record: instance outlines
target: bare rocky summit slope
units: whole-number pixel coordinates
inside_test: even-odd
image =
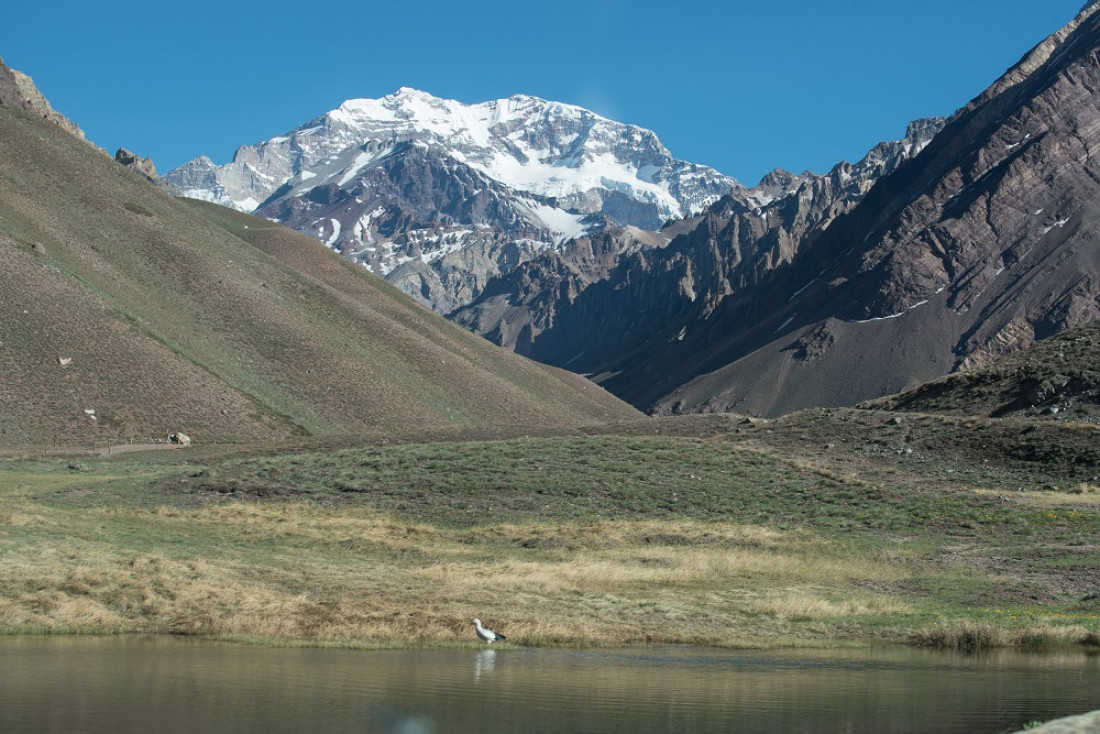
[[[58,125],[80,139],[85,139],[84,133],[78,126],[63,115],[54,110],[50,104],[37,88],[30,76],[20,71],[10,68],[0,58],[0,106],[16,108],[35,114]]]

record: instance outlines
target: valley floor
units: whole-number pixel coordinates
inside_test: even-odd
[[[806,412],[768,423],[723,416],[654,419],[595,431],[468,440],[445,436],[383,442],[369,438],[103,456],[10,458],[0,461],[0,631],[14,634],[159,632],[291,644],[366,646],[475,644],[471,621],[476,615],[517,645],[586,646],[667,643],[752,647],[843,645],[894,642],[965,647],[1100,643],[1100,468],[1091,457],[1097,427],[962,419],[843,410]]]

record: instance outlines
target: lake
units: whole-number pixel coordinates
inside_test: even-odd
[[[683,647],[663,647],[608,650],[476,649],[374,651],[270,648],[173,637],[0,637],[0,733],[226,732],[365,732],[419,734],[525,732],[611,733],[702,732],[1009,732],[1032,720],[1047,720],[1100,708],[1100,658],[1077,651],[1026,653],[1003,651],[969,655],[895,647],[854,650],[738,651]]]

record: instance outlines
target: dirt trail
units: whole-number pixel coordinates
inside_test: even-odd
[[[0,448],[0,457],[15,457],[26,456],[35,457],[81,455],[93,455],[104,456],[136,451],[163,450],[170,450],[188,448],[184,445],[165,442],[139,443],[115,444],[92,447],[48,447]]]

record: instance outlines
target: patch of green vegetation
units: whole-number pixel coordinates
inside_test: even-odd
[[[893,557],[904,579],[870,582],[870,588],[904,602],[906,613],[863,611],[854,633],[851,621],[828,612],[857,586],[806,602],[788,599],[765,606],[764,630],[811,623],[833,635],[896,638],[947,619],[975,618],[984,624],[1014,624],[1013,618],[987,620],[986,608],[1033,609],[1038,598],[1068,624],[1090,624],[1093,615],[1074,594],[1095,563],[1092,547],[1084,544],[1097,527],[1092,510],[1002,501],[1003,497],[970,489],[978,473],[934,480],[900,467],[864,466],[856,472],[850,464],[807,459],[805,453],[759,445],[759,438],[705,430],[705,436],[635,435],[622,434],[417,443],[209,458],[192,452],[92,462],[89,470],[74,473],[58,464],[27,462],[8,466],[8,479],[18,477],[26,497],[70,508],[175,507],[187,512],[244,501],[274,508],[304,502],[338,512],[378,511],[441,528],[467,528],[474,533],[462,544],[484,559],[502,562],[521,548],[524,558],[555,559],[577,543],[555,538],[554,526],[611,522],[722,523],[770,527],[781,533],[809,533],[839,545],[841,557]],[[264,558],[291,558],[304,553],[322,553],[333,563],[350,564],[372,544],[352,538],[294,540],[267,526],[245,536],[200,528],[167,530],[145,519],[139,532],[126,512],[102,518],[93,538],[122,540],[135,551],[184,560],[201,544],[208,557],[262,563]],[[675,532],[649,532],[652,548],[708,547],[700,537],[677,538]],[[526,540],[482,533],[476,529],[505,523],[537,529]],[[793,619],[776,627],[777,609]],[[712,593],[705,583],[691,593]]]
[[[1010,506],[991,496],[982,496],[944,484],[931,491],[916,491],[908,480],[895,476],[890,480],[838,474],[721,439],[600,436],[375,446],[328,452],[227,461],[160,484],[165,496],[181,502],[203,498],[308,499],[333,503],[362,504],[432,522],[481,524],[488,516],[497,521],[658,517],[762,523],[782,528],[812,527],[820,531],[935,532],[961,538],[999,532],[1064,532],[1074,536],[1090,525],[1091,517],[1075,511]]]
[[[518,608],[513,623],[541,644],[602,644],[642,639],[737,646],[885,640],[942,646],[1088,644],[1098,631],[1098,505],[1085,494],[1031,491],[1039,466],[937,459],[928,447],[912,454],[897,451],[872,414],[802,415],[761,428],[716,418],[652,420],[559,435],[525,436],[502,430],[492,439],[470,440],[459,435],[381,440],[320,438],[279,445],[193,449],[0,464],[1,521],[9,523],[6,550],[48,556],[56,552],[139,559],[146,576],[170,572],[177,586],[196,573],[214,588],[246,583],[267,615],[293,597],[298,631],[265,631],[244,619],[201,627],[225,636],[256,635],[337,644],[319,620],[334,614],[351,644],[429,638],[445,645],[462,637],[450,619],[467,617],[465,604]],[[547,629],[540,620],[556,604],[582,607],[600,630]],[[357,594],[394,600],[382,627],[357,618]],[[814,420],[849,432],[844,450],[827,447]],[[418,619],[403,604],[423,605],[421,593],[442,601],[438,616]],[[57,571],[62,595],[91,583]],[[468,598],[471,587],[492,586],[497,600]],[[396,586],[380,589],[364,580],[384,573]],[[669,626],[683,631],[674,641],[655,631]],[[157,620],[175,630],[177,610]],[[117,579],[106,584],[126,596],[128,587]],[[920,441],[917,427],[909,426],[906,442]]]

